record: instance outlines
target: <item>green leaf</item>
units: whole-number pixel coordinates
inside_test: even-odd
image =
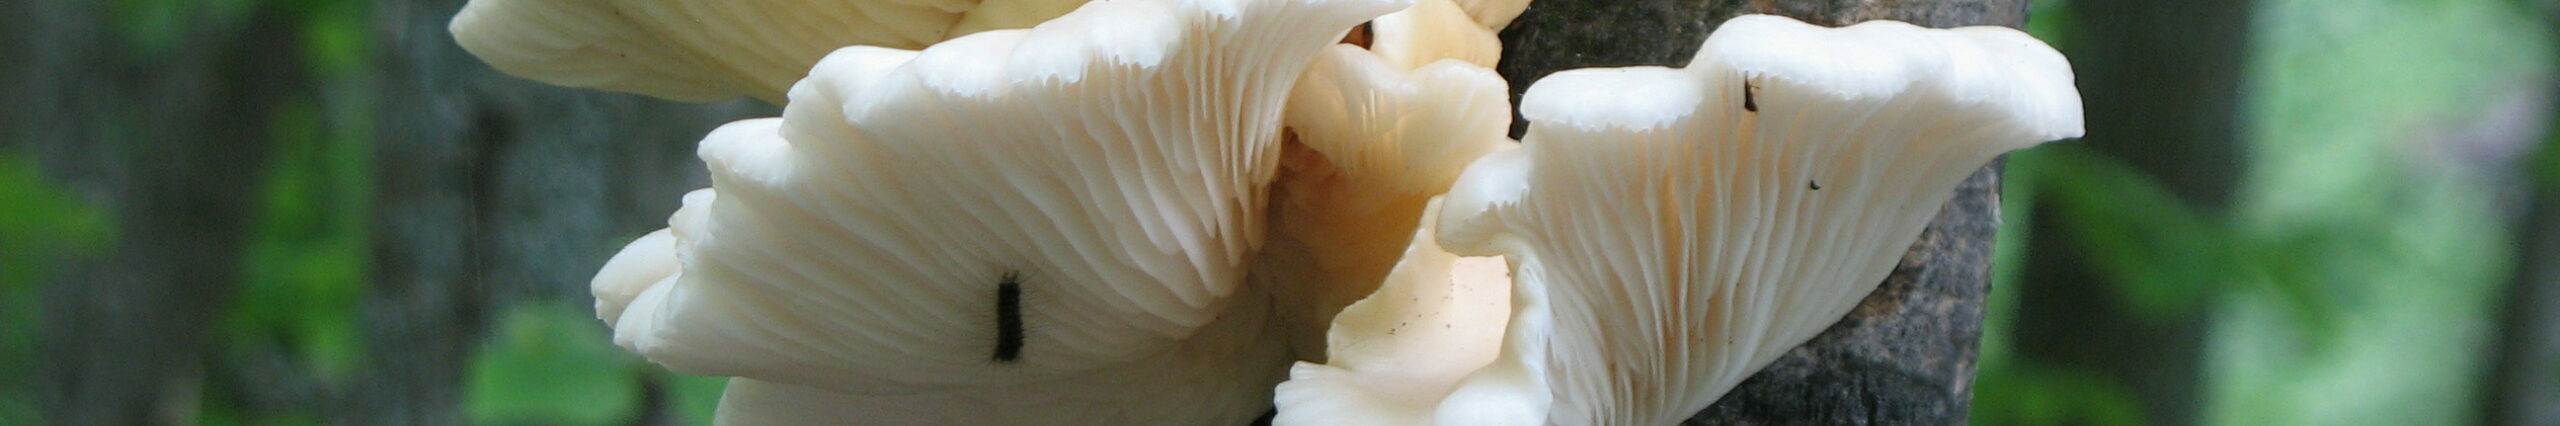
[[[642,380],[636,360],[610,344],[610,334],[585,308],[560,304],[528,304],[509,309],[500,317],[489,345],[477,353],[469,364],[464,410],[473,422],[483,424],[601,425],[627,423],[639,409]]]
[[[2034,176],[2040,197],[2056,206],[2055,218],[2071,229],[2079,260],[2115,288],[2133,312],[2155,321],[2193,315],[2212,285],[2234,281],[2242,269],[2233,264],[2231,232],[2196,211],[2148,177],[2126,165],[2077,145],[2056,145],[2019,154],[2028,161],[2043,164]]]
[[[1978,374],[1971,423],[1975,425],[2047,425],[2140,426],[2148,423],[2130,388],[2099,374],[2034,366],[2012,366],[2007,368],[1987,369]]]
[[[32,403],[31,384],[26,380],[27,366],[33,364],[32,334],[38,329],[37,283],[45,276],[44,268],[65,257],[98,251],[113,237],[109,219],[42,175],[32,157],[0,149],[0,424],[43,424]]]
[[[362,352],[357,306],[365,285],[368,248],[363,202],[369,198],[364,181],[344,179],[345,175],[361,172],[362,145],[331,136],[321,110],[310,101],[288,103],[275,117],[277,153],[263,186],[258,216],[247,250],[239,298],[220,321],[229,346],[239,349],[281,345],[316,376],[338,383],[353,377]]]
[[[687,424],[704,425],[712,424],[716,408],[729,379],[724,377],[691,376],[687,375],[665,374],[664,378],[673,400],[678,418],[686,420]]]
[[[2024,28],[2031,36],[2057,47],[2066,46],[2068,42],[2066,35],[2070,33],[2069,28],[2076,25],[2073,21],[2073,14],[2067,12],[2070,5],[2066,0],[2034,0],[2029,3],[2029,17]]]

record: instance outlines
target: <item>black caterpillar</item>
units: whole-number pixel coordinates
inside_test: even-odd
[[[1020,301],[1021,287],[1018,273],[1009,272],[1003,275],[997,289],[996,305],[997,323],[997,340],[992,359],[999,362],[1011,362],[1018,358],[1024,342],[1024,336]]]

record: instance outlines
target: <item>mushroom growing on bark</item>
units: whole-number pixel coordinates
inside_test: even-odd
[[[1709,38],[1687,69],[1644,67],[1563,71],[1530,87],[1520,107],[1530,126],[1521,148],[1489,154],[1469,167],[1437,212],[1437,242],[1455,255],[1504,255],[1514,273],[1509,320],[1498,359],[1442,394],[1408,396],[1436,403],[1431,418],[1442,424],[1669,424],[1704,408],[1744,378],[1837,320],[1880,283],[1963,177],[2001,153],[2081,134],[2081,110],[2067,61],[2050,47],[2012,29],[1985,27],[1933,30],[1885,20],[1830,30],[1771,15],[1729,20]],[[1293,387],[1360,386],[1359,378],[1303,366],[1281,392],[1283,419],[1302,424],[1403,422],[1420,417],[1412,406],[1327,404],[1322,398],[1293,398]]]
[[[714,188],[688,196],[663,236],[640,239],[598,274],[599,312],[612,315],[618,343],[678,372],[738,377],[720,415],[736,421],[806,419],[878,423],[957,422],[1239,423],[1265,412],[1288,359],[1285,338],[1268,319],[1269,297],[1241,279],[1249,256],[1261,240],[1265,192],[1278,167],[1281,105],[1301,70],[1350,26],[1403,6],[1391,0],[1117,0],[1092,3],[1029,30],[988,31],[943,42],[921,51],[851,46],[826,57],[793,90],[783,117],[735,122],[711,133],[699,150],[711,168]]]

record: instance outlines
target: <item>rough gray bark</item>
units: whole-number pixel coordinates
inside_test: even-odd
[[[1845,319],[1771,365],[1686,423],[1701,424],[1962,424],[1968,412],[1993,235],[1998,227],[1998,163],[1970,176],[1889,278]],[[1506,56],[1497,69],[1512,83],[1514,99],[1539,77],[1555,71],[1584,67],[1643,65],[1683,66],[1715,26],[1738,14],[1767,12],[1832,26],[1877,19],[1895,19],[1932,27],[2024,24],[2024,0],[1749,0],[1676,1],[1666,0],[1539,0],[1503,34]],[[1515,135],[1525,125],[1515,120]]]
[[[80,259],[39,291],[43,308],[35,334],[37,406],[52,424],[165,424],[191,421],[205,374],[209,327],[228,304],[240,277],[239,257],[258,198],[255,192],[269,149],[271,115],[288,99],[307,94],[295,45],[293,16],[268,5],[252,6],[244,15],[225,19],[198,8],[186,21],[182,42],[165,52],[150,52],[104,30],[101,6],[92,2],[12,2],[8,26],[29,26],[31,34],[12,36],[27,56],[9,55],[23,67],[13,73],[8,135],[25,139],[49,171],[110,212],[117,230],[113,245],[98,257]]]
[[[2088,137],[2079,144],[2122,161],[2154,179],[2209,218],[2220,218],[2239,174],[2238,111],[2250,1],[2076,0],[2069,7],[2075,19],[2064,51],[2073,61],[2084,98],[2100,101],[2086,103]],[[2060,369],[2093,372],[2130,392],[2150,425],[2180,425],[2196,423],[2201,374],[2203,315],[2135,312],[2121,297],[2121,284],[2097,275],[2078,252],[2078,231],[2057,221],[2040,221],[2030,226],[2030,246],[2039,248],[2026,259],[2014,341],[2020,361]],[[2201,299],[2182,307],[2187,312],[2203,312]],[[2046,204],[2038,209],[2048,217],[2061,214]]]
[[[701,164],[691,156],[694,142],[720,123],[752,114],[769,114],[771,109],[743,103],[708,106],[677,104],[629,95],[548,86],[499,74],[457,47],[445,27],[463,0],[421,0],[377,3],[379,95],[376,113],[375,283],[364,302],[369,363],[354,400],[360,403],[340,417],[345,424],[456,424],[464,365],[496,311],[516,301],[545,300],[585,304],[587,278],[624,242],[662,224],[686,189],[708,185]]]

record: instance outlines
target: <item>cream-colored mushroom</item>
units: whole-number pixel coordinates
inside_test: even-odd
[[[1381,17],[1369,23],[1373,38],[1369,48],[1395,68],[1411,70],[1446,59],[1455,59],[1486,68],[1495,66],[1501,54],[1501,45],[1495,29],[1486,27],[1453,0],[1418,0],[1414,6]],[[1497,18],[1507,21],[1511,15],[1496,15],[1487,18]],[[1514,9],[1509,12],[1515,16],[1520,10]]]
[[[829,55],[793,91],[783,117],[731,123],[706,137],[700,152],[712,169],[713,189],[691,195],[664,238],[643,238],[598,276],[599,307],[626,306],[614,322],[617,342],[679,372],[740,377],[739,407],[795,407],[794,401],[862,400],[877,414],[840,421],[913,422],[976,415],[1075,422],[1201,423],[1248,419],[1261,413],[1288,360],[1284,338],[1268,321],[1269,297],[1240,283],[1248,255],[1261,241],[1266,188],[1277,171],[1281,106],[1299,72],[1352,25],[1404,6],[1391,0],[1116,0],[1093,3],[1032,29],[982,32],[916,51],[854,46]],[[1187,408],[1149,407],[1178,400]]]
[[[1290,378],[1276,389],[1275,401],[1280,409],[1274,425],[1410,425],[1431,423],[1440,400],[1460,380],[1492,362],[1499,349],[1510,308],[1511,279],[1502,257],[1459,257],[1444,251],[1434,241],[1429,220],[1438,207],[1436,199],[1425,213],[1426,221],[1410,240],[1409,247],[1375,292],[1342,310],[1326,333],[1328,355],[1323,364],[1302,362],[1291,369]]]
[[[683,101],[714,101],[746,96],[777,102],[826,53],[854,44],[915,50],[951,38],[993,29],[1027,28],[1075,9],[1086,0],[471,0],[454,19],[450,28],[460,46],[503,72],[551,84],[629,92]]]
[[[1404,251],[1429,199],[1447,190],[1468,162],[1509,142],[1503,135],[1510,121],[1506,83],[1488,69],[1457,60],[1445,60],[1411,71],[1398,68],[1371,52],[1339,44],[1318,58],[1292,91],[1284,120],[1295,137],[1284,146],[1279,176],[1272,184],[1269,212],[1270,241],[1255,256],[1249,276],[1254,285],[1272,289],[1281,321],[1287,322],[1300,358],[1321,361],[1325,331],[1341,308],[1373,292]]]
[[[1437,241],[1452,254],[1505,256],[1515,273],[1510,316],[1498,359],[1439,396],[1432,418],[1441,424],[1668,424],[1701,410],[1743,379],[1836,321],[1881,281],[1963,177],[2000,153],[2081,134],[2081,111],[2068,64],[2056,51],[2021,33],[2003,28],[1924,29],[1896,22],[1873,22],[1833,30],[1778,17],[1750,16],[1728,21],[1710,37],[1687,69],[1645,67],[1565,71],[1533,84],[1520,108],[1531,124],[1521,149],[1491,153],[1468,167],[1438,213]],[[1313,410],[1307,424],[1411,419],[1411,411]],[[1283,412],[1294,410],[1289,389],[1312,377],[1302,374],[1282,387]]]

